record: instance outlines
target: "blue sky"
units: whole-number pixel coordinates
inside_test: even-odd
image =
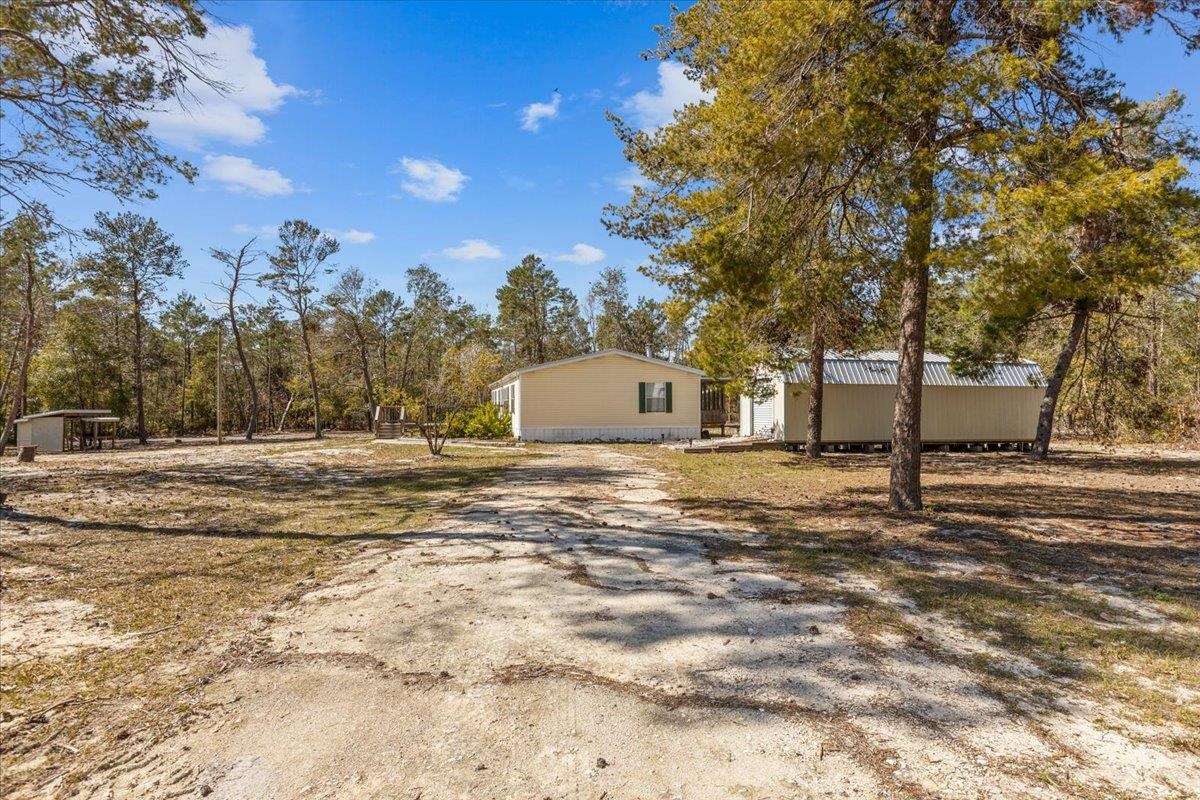
[[[630,171],[604,112],[611,109],[647,127],[662,122],[674,107],[698,96],[677,70],[640,57],[657,42],[652,28],[670,17],[668,3],[402,3],[236,2],[210,6],[223,25],[207,46],[224,62],[223,78],[238,88],[229,98],[200,96],[191,115],[172,111],[151,122],[169,147],[197,165],[202,175],[193,185],[175,179],[155,202],[138,204],[137,211],[155,216],[181,243],[192,266],[183,285],[198,296],[213,295],[217,270],[204,249],[239,244],[255,232],[268,249],[273,226],[298,216],[337,233],[344,244],[336,263],[359,266],[387,288],[402,289],[404,269],[424,261],[440,271],[466,300],[491,311],[505,271],[528,252],[538,253],[579,296],[602,267],[617,266],[628,271],[632,292],[661,296],[661,290],[635,272],[646,255],[641,245],[609,237],[600,222],[602,207],[625,198]],[[1176,87],[1188,95],[1193,126],[1200,117],[1200,57],[1185,58],[1179,45],[1161,33],[1132,35],[1122,46],[1097,40],[1094,57],[1116,71],[1139,99]],[[62,223],[82,228],[96,210],[117,210],[117,203],[97,193],[77,192],[51,202]]]

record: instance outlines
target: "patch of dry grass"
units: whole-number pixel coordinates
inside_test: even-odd
[[[0,594],[7,623],[50,603],[67,601],[89,610],[83,622],[47,616],[26,624],[20,641],[4,645],[0,698],[5,746],[1,769],[12,778],[18,764],[32,766],[31,779],[58,760],[45,758],[55,747],[76,748],[89,740],[126,734],[130,726],[153,725],[151,711],[183,687],[221,668],[226,650],[253,619],[299,588],[330,575],[338,562],[364,547],[386,545],[400,534],[426,525],[467,490],[494,480],[508,467],[527,457],[523,450],[447,447],[444,458],[431,458],[424,446],[372,442],[364,437],[339,437],[323,441],[264,442],[223,447],[195,446],[40,457],[29,469],[6,465],[0,475],[12,509],[0,516]],[[60,646],[48,651],[40,640],[54,640]]]
[[[781,451],[693,455],[662,448],[638,448],[674,478],[673,494],[691,511],[752,526],[770,535],[772,549],[782,568],[820,576],[857,574],[926,612],[935,613],[970,630],[998,652],[1019,655],[1056,679],[1063,679],[1137,723],[1164,726],[1166,739],[1186,741],[1200,729],[1196,700],[1200,693],[1200,458],[1131,448],[1114,453],[1077,446],[1039,464],[1017,453],[927,454],[923,479],[927,511],[912,516],[886,513],[887,461],[883,455],[837,454],[816,461]],[[1057,692],[1045,692],[1047,680],[1014,675],[1000,658],[975,658],[969,664],[987,684],[1050,704]],[[848,593],[852,627],[867,647],[884,631],[912,636],[912,629],[875,603]]]

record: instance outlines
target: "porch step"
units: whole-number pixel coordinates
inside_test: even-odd
[[[378,422],[376,426],[375,438],[389,439],[400,438],[405,435],[405,423],[401,422],[393,423]]]

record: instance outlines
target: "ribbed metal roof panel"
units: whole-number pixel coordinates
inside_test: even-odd
[[[927,352],[924,365],[923,384],[928,386],[999,387],[1016,387],[1045,386],[1045,379],[1039,366],[1031,361],[993,364],[990,374],[977,378],[956,375],[951,371],[949,357]],[[854,356],[830,352],[826,357],[824,378],[827,385],[894,385],[898,383],[898,359],[895,351],[877,351]],[[789,383],[806,383],[809,379],[809,363],[801,362],[783,372],[782,379]]]

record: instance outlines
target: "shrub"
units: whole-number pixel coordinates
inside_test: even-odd
[[[486,403],[455,414],[450,422],[450,433],[451,437],[481,439],[506,439],[512,436],[511,418],[507,410],[490,403]]]

